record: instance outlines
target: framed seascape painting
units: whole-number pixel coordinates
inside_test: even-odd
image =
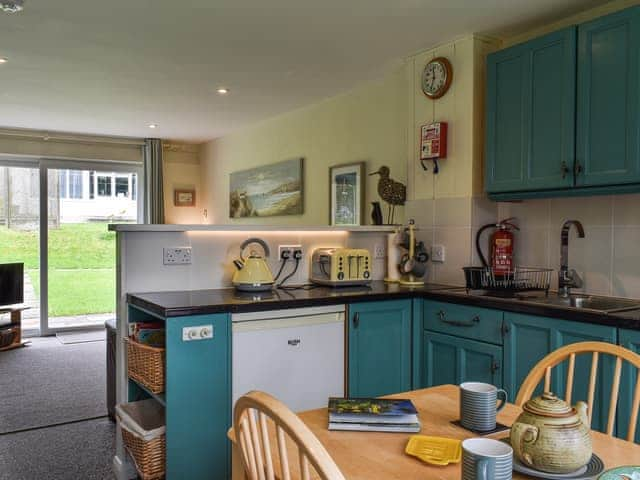
[[[356,226],[362,224],[364,204],[364,190],[365,162],[352,163],[354,164],[340,165],[330,167],[330,225],[351,225]]]
[[[279,216],[288,215],[299,215],[303,213],[303,158],[294,159],[242,171],[235,172],[230,174],[230,213],[230,218]]]

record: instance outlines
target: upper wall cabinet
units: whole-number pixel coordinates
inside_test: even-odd
[[[487,192],[503,192],[570,187],[573,183],[571,172],[574,156],[575,73],[576,69],[576,29],[572,27],[489,55],[487,73],[486,168],[485,185]]]
[[[640,7],[633,7],[580,25],[562,30],[489,55],[487,62],[486,143],[485,188],[491,198],[501,200],[540,197],[640,191],[640,123],[638,118],[640,107]]]
[[[639,84],[640,52],[640,10],[634,7],[578,26],[578,76],[576,185],[581,186],[608,185],[640,182],[639,122],[638,118],[640,107]]]

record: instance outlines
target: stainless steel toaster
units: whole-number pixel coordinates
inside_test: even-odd
[[[372,266],[371,255],[369,251],[365,249],[335,248],[317,248],[312,255],[312,262],[310,276],[311,282],[318,284],[332,286],[349,286],[366,285],[370,283],[372,278]]]

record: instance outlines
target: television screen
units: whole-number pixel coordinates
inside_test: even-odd
[[[23,303],[24,299],[24,263],[13,263],[11,264],[0,264],[0,306],[7,305],[18,304]]]

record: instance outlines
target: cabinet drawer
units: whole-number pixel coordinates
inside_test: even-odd
[[[423,323],[424,329],[461,337],[502,345],[503,341],[502,329],[503,321],[503,312],[495,310],[440,302],[424,301],[424,319]]]

